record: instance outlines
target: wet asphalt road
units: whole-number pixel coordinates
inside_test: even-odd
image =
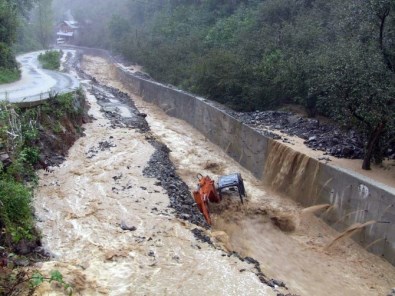
[[[40,64],[37,59],[39,54],[44,51],[38,51],[17,56],[17,60],[20,64],[21,74],[21,80],[12,83],[0,85],[0,101],[8,100],[13,103],[32,102],[47,99],[50,93],[64,93],[78,88],[80,85],[79,81],[75,78],[65,73],[42,69]]]

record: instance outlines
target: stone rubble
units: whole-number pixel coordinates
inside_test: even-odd
[[[296,136],[305,140],[303,144],[314,150],[324,151],[324,154],[334,156],[339,158],[362,159],[364,154],[364,145],[362,136],[353,130],[343,130],[334,124],[322,123],[317,119],[302,117],[291,112],[279,111],[266,111],[242,112],[228,111],[233,116],[244,123],[258,130],[280,131],[290,136]],[[285,137],[275,136],[274,139],[281,139],[286,142],[290,141]],[[392,149],[385,156],[391,156]]]

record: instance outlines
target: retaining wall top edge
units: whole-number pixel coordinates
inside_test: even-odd
[[[335,170],[351,176],[361,181],[362,182],[381,189],[381,190],[385,191],[389,194],[394,196],[395,198],[395,188],[375,180],[352,170],[340,167],[330,164],[323,164]]]
[[[194,94],[177,88],[178,87],[166,85],[157,81],[145,78],[135,74],[120,66],[116,67],[128,75],[132,76],[137,79],[147,82],[166,88],[166,89],[175,91],[183,94],[188,95],[196,99],[209,105],[222,113],[235,120],[240,122],[240,124],[244,125],[246,127],[251,129],[260,134],[257,130],[256,130],[245,124],[239,121],[238,119],[228,113],[222,108],[219,108],[221,107],[216,105],[220,103],[218,103],[211,101],[208,99]],[[266,138],[271,139],[271,138],[261,134],[263,136]]]

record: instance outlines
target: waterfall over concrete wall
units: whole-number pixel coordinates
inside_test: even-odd
[[[276,191],[284,194],[305,206],[310,206],[316,204],[317,200],[318,187],[316,183],[317,175],[320,165],[318,161],[306,155],[296,151],[289,147],[279,142],[273,140],[269,140],[269,147],[267,151],[267,159],[265,164],[264,179],[263,178],[264,183]]]

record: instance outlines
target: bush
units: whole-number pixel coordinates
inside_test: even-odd
[[[31,191],[24,186],[24,185],[13,180],[0,180],[0,225],[5,231],[7,237],[11,236],[13,242],[17,242],[23,238],[27,238],[31,237],[33,225],[30,205],[31,201]]]
[[[192,91],[203,95],[237,109],[242,106],[247,109],[249,108],[248,101],[245,97],[246,89],[245,81],[249,78],[247,73],[243,66],[242,60],[236,55],[226,50],[211,50],[207,55],[203,56],[199,63],[194,68],[193,80],[196,84],[192,87]]]
[[[44,69],[55,70],[59,70],[60,66],[60,61],[62,56],[62,52],[60,51],[53,50],[51,51],[47,51],[43,54],[41,54],[38,56],[38,60],[39,60],[41,64]]]
[[[9,83],[13,82],[19,79],[20,77],[20,71],[17,69],[12,69],[0,68],[0,84]]]
[[[3,68],[12,70],[17,69],[18,65],[13,52],[10,46],[5,43],[0,41],[0,68]]]
[[[81,113],[83,109],[79,102],[78,98],[84,95],[79,91],[73,93],[57,94],[48,99],[42,106],[42,113],[54,115],[56,119],[60,119],[67,115],[67,116],[72,117]]]

